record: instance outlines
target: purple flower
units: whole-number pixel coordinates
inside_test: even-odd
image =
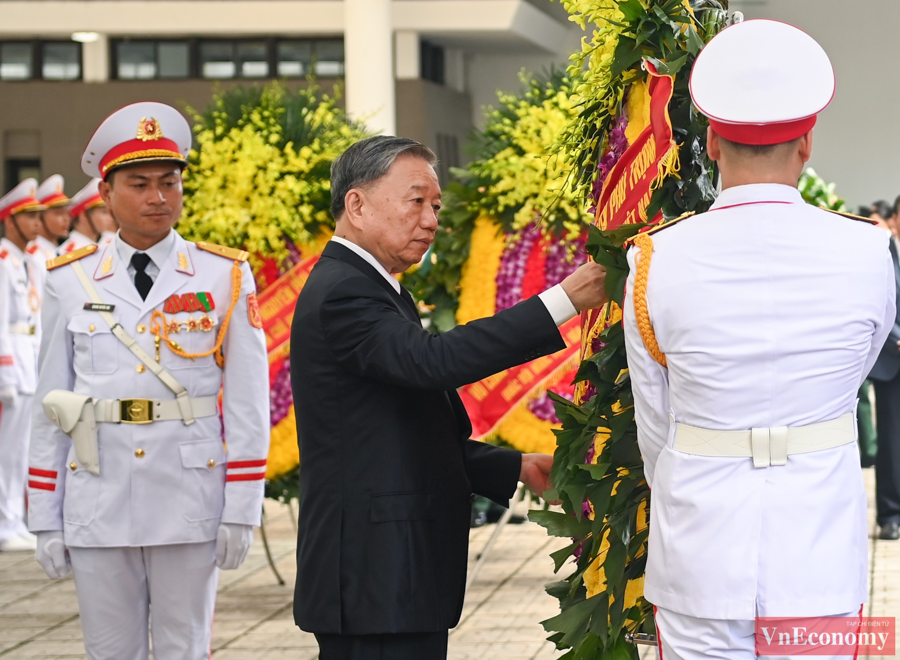
[[[290,408],[293,404],[291,381],[290,380],[290,359],[285,359],[283,364],[277,373],[270,389],[270,420],[273,427],[287,417]]]
[[[531,223],[516,235],[511,235],[501,259],[500,265],[496,278],[497,291],[495,308],[497,312],[510,308],[522,300],[522,284],[527,265],[528,259],[535,242],[540,239],[540,232],[536,223]]]
[[[593,184],[590,198],[592,206],[588,211],[593,215],[602,192],[603,185],[610,172],[618,162],[629,146],[625,133],[628,123],[627,118],[623,115],[615,123],[608,136],[608,149],[602,157],[598,166],[598,171]]]

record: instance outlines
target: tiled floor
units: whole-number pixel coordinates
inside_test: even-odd
[[[547,660],[558,657],[539,622],[556,614],[556,601],[544,593],[543,585],[555,579],[548,553],[562,545],[562,540],[547,537],[543,529],[531,523],[506,527],[477,578],[470,588],[460,625],[450,633],[450,660],[498,659]],[[294,571],[294,536],[293,515],[285,505],[267,504],[267,531],[274,562],[287,584],[280,586],[267,563],[259,533],[248,561],[239,570],[221,573],[214,628],[213,649],[214,660],[314,660],[317,654],[314,636],[301,632],[293,625],[291,607]],[[84,658],[73,580],[49,581],[29,554],[0,554],[0,660],[35,658]],[[869,614],[876,616],[895,616],[900,608],[900,543],[872,541],[872,582]],[[489,526],[471,532],[471,564],[495,527]],[[873,471],[865,470],[870,497],[873,491]],[[645,648],[641,657],[656,658],[652,648]]]

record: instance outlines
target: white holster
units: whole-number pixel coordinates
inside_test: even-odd
[[[63,390],[52,390],[44,398],[42,403],[46,416],[72,439],[78,463],[88,472],[99,476],[100,471],[97,424],[94,414],[93,397]]]

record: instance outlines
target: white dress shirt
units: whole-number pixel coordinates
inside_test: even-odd
[[[558,327],[562,325],[577,315],[577,311],[567,295],[560,285],[556,285],[538,295]],[[398,294],[400,293],[401,283],[387,271],[374,256],[358,245],[344,238],[334,235],[331,240],[340,244],[351,250],[370,264],[387,280]]]
[[[164,264],[170,253],[175,242],[175,230],[170,230],[169,234],[162,240],[144,252],[150,257],[150,261],[145,269],[145,273],[155,282],[160,270],[161,265]],[[115,237],[116,249],[121,259],[127,266],[127,271],[132,281],[137,271],[131,263],[131,259],[138,250],[124,241],[118,232]]]

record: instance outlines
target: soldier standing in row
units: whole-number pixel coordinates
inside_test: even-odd
[[[59,254],[63,255],[93,244],[105,245],[113,239],[118,226],[99,191],[100,178],[94,178],[72,198],[69,212],[72,219],[72,231],[67,240],[60,245]]]
[[[68,207],[72,201],[64,193],[64,180],[61,175],[55,174],[46,179],[38,188],[38,200],[46,209],[40,213],[40,223],[38,229],[38,235],[29,247],[29,252],[45,262],[58,256],[58,247],[69,235],[71,227],[71,218]]]
[[[53,579],[73,571],[86,650],[91,660],[147,660],[151,621],[154,656],[159,660],[199,660],[209,656],[218,569],[236,569],[247,556],[261,512],[269,432],[268,371],[265,340],[245,251],[183,240],[173,229],[182,212],[182,172],[191,143],[190,127],[176,110],[160,103],[137,103],[116,111],[97,129],[83,155],[82,170],[102,179],[98,191],[122,227],[116,239],[105,247],[92,245],[60,256],[48,265],[40,375],[29,461],[29,528],[38,535],[37,559]]]
[[[3,222],[5,235],[0,241],[0,551],[34,550],[35,542],[25,525],[25,487],[33,395],[36,387],[38,362],[40,293],[42,287],[43,267],[27,253],[27,246],[37,235],[40,222],[38,213],[43,209],[37,198],[37,181],[27,178],[0,200],[0,218]]]
[[[834,72],[826,53],[812,38],[790,25],[757,19],[730,27],[714,38],[699,55],[692,72],[691,91],[696,108],[710,119],[707,149],[720,168],[722,192],[709,211],[638,236],[628,256],[631,269],[624,308],[625,331],[639,442],[652,495],[645,595],[656,608],[656,624],[664,660],[749,660],[756,657],[755,617],[815,617],[824,627],[832,617],[859,617],[867,595],[867,502],[855,436],[856,393],[875,361],[894,322],[894,273],[885,232],[862,219],[831,213],[806,204],[796,186],[811,153],[816,116],[831,102],[835,88]]]

